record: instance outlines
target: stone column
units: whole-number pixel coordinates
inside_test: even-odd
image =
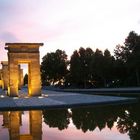
[[[2,88],[2,69],[0,69],[0,88]]]
[[[9,77],[10,75],[9,80],[8,95],[10,96],[14,96],[12,97],[17,96],[18,96],[18,86],[19,80],[18,76],[19,78],[19,73],[18,62],[12,60],[12,57],[10,57],[9,62]]]
[[[20,65],[18,65],[18,89],[21,89],[20,76]]]
[[[29,66],[29,76],[28,74],[29,78],[28,82],[29,80],[28,84],[29,88],[28,86],[29,90],[29,96],[40,96],[41,94],[41,85],[40,70],[40,65],[38,59],[37,60],[30,63]]]
[[[18,81],[19,79],[18,85],[18,89],[21,89],[23,85],[23,69],[20,68],[20,64],[19,66],[19,71],[18,69],[19,74],[19,78]]]
[[[42,140],[42,111],[30,111],[30,115],[29,113],[30,117],[30,134],[32,135],[33,139],[34,140]]]
[[[4,82],[2,70],[1,72],[1,87],[4,91]]]
[[[9,80],[9,76],[8,65],[8,61],[3,61],[1,62],[2,66],[2,78],[1,76],[2,80],[2,89],[7,90],[8,88]]]
[[[23,69],[20,69],[20,81],[21,89],[24,84],[24,80],[23,73]]]

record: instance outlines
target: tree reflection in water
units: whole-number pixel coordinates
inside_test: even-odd
[[[123,116],[119,116],[117,124],[117,129],[120,131],[118,132],[124,133],[128,133],[128,136],[129,134],[131,140],[139,140],[140,138],[140,111],[139,113],[140,104],[135,105],[131,106],[130,106],[126,108],[122,115]]]
[[[48,126],[49,124],[49,127],[56,127],[60,130],[66,129],[68,126],[70,122],[70,112],[69,114],[68,109],[58,109],[56,110],[45,110],[43,111],[44,121]]]
[[[71,112],[67,110],[69,109],[44,110],[43,112],[44,120],[47,125],[49,125],[49,127],[56,127],[60,130],[66,129],[68,126],[70,122],[70,119],[72,119],[73,123],[76,127],[77,129],[81,129],[84,132],[90,131],[94,131],[97,127],[98,129],[99,127],[100,131],[106,127],[110,128],[111,129],[114,125],[115,123],[116,127],[120,133],[128,133],[128,136],[129,134],[131,140],[139,140],[140,136],[140,114],[139,112],[140,104],[134,104],[132,105],[126,105],[110,106],[106,106],[83,108],[75,108],[71,109]]]
[[[72,118],[73,122],[78,129],[82,129],[83,132],[85,132],[89,130],[92,131],[97,127],[101,130],[107,126],[107,127],[111,129],[114,125],[114,122],[116,122],[118,117],[118,113],[119,114],[123,112],[123,109],[118,109],[118,106],[108,106],[104,107],[100,107],[88,108],[76,109],[72,109]],[[78,117],[79,116],[81,117]]]

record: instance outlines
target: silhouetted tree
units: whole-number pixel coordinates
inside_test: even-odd
[[[103,66],[102,71],[103,69],[103,75],[104,83],[104,87],[108,87],[112,85],[111,84],[114,79],[114,66],[115,60],[113,56],[111,56],[110,52],[107,48],[104,52],[103,63],[104,63]]]
[[[96,87],[100,87],[104,85],[103,69],[104,62],[103,61],[103,54],[101,50],[97,49],[96,50],[92,58],[91,65],[92,77],[95,82],[96,83],[94,83]]]
[[[82,87],[86,88],[90,86],[100,87],[104,86],[105,87],[109,85],[112,81],[113,78],[114,80],[114,72],[113,70],[115,58],[110,54],[109,50],[105,50],[104,55],[102,51],[98,49],[96,49],[95,53],[91,48],[87,48],[85,49],[81,47],[79,50],[80,51],[74,51],[71,57],[70,64],[70,70],[71,82],[76,84],[77,85],[83,85]]]
[[[72,84],[73,83],[77,85],[82,85],[82,87],[86,88],[87,86],[87,82],[88,84],[91,79],[91,68],[90,70],[91,61],[93,53],[93,52],[91,48],[87,48],[85,49],[81,47],[77,52],[77,50],[73,52],[72,57],[71,55],[70,66],[70,72]]]
[[[130,72],[133,72],[135,77],[137,86],[139,86],[140,84],[140,73],[139,75],[140,71],[140,35],[139,35],[133,31],[131,31],[125,41],[125,47],[128,48],[129,52],[127,63],[127,67],[131,68],[130,69]],[[134,83],[134,80],[133,81]]]
[[[139,66],[140,62],[140,36],[136,33],[133,31],[131,31],[125,40],[124,46],[120,45],[117,45],[114,51],[115,57],[117,62],[119,61],[122,66],[123,71],[125,71],[124,74],[124,80],[123,82],[125,86],[137,86],[135,85],[139,86],[140,84],[140,64]]]
[[[28,74],[26,73],[24,77],[24,85],[28,84]]]
[[[80,57],[78,51],[76,51],[78,50],[74,51],[71,57],[70,62],[70,73],[71,81],[70,79],[71,84],[75,84],[78,85],[80,83],[81,79],[81,68]]]
[[[43,60],[41,64],[41,70],[42,84],[45,85],[49,84],[48,85],[56,83],[56,82],[61,84],[63,83],[66,85],[70,85],[76,87],[84,88],[95,87],[108,87],[135,86],[139,86],[140,84],[140,35],[139,35],[133,31],[132,32],[131,31],[127,37],[126,37],[124,45],[117,45],[115,49],[114,50],[114,56],[111,55],[110,51],[106,49],[104,52],[98,49],[97,48],[95,52],[90,48],[86,48],[85,50],[82,46],[79,50],[75,50],[71,56],[69,63],[68,64],[67,56],[65,52],[65,51],[60,50],[56,50],[56,52],[51,53],[47,53],[43,58]]]
[[[64,82],[66,73],[67,73],[67,56],[65,52],[66,51],[58,50],[60,49],[56,50],[57,51],[52,53],[48,53],[41,59],[43,60],[41,64],[41,70],[42,84],[45,85],[48,83],[53,84],[56,82],[60,83],[60,84]]]

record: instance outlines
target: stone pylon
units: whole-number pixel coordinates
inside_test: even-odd
[[[8,89],[9,77],[8,65],[8,61],[1,61],[2,67],[1,75],[2,85],[2,89],[7,90]]]
[[[2,89],[7,90],[8,90],[9,80],[9,72],[8,65],[8,61],[1,61],[2,67],[2,69],[0,69],[0,87],[2,87]],[[20,64],[19,66],[18,73],[19,80],[18,78],[18,85],[19,89],[21,89],[23,85],[23,69],[20,68]]]
[[[0,88],[2,88],[2,69],[0,69]]]
[[[22,64],[28,64],[28,95],[31,96],[40,96],[41,94],[41,85],[40,68],[40,60],[39,47],[44,45],[42,44],[44,43],[7,43],[4,45],[9,46],[4,48],[8,50],[8,63],[9,75],[9,79],[8,92],[9,96],[18,96],[19,78],[19,71],[18,73],[19,66],[17,65]]]

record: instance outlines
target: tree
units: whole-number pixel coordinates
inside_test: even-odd
[[[76,86],[83,85],[81,86],[85,88],[93,86],[96,87],[100,87],[104,86],[105,87],[109,85],[114,77],[113,76],[114,57],[110,54],[109,50],[105,50],[104,53],[100,50],[98,49],[96,49],[95,53],[91,48],[87,48],[85,49],[81,47],[78,51],[74,51],[71,57],[70,63],[70,67],[71,83],[75,83]]]
[[[103,80],[104,82],[103,73],[103,69],[102,69],[104,64],[103,59],[103,54],[101,50],[97,49],[96,50],[92,58],[91,65],[92,77],[94,81],[94,83],[96,87],[100,87],[103,86]]]
[[[139,75],[140,71],[140,35],[139,35],[133,31],[131,31],[125,41],[125,45],[127,49],[128,47],[129,52],[128,61],[127,60],[127,65],[131,70],[132,71],[135,73],[136,81],[137,86],[140,86],[140,73]]]
[[[94,53],[93,52],[91,48],[87,48],[85,49],[81,47],[79,50],[80,59],[81,67],[81,73],[82,83],[84,84],[84,88],[87,88],[87,84],[89,84],[89,80],[90,81],[92,76],[91,75],[91,69],[90,71],[92,57]]]
[[[103,73],[104,83],[104,87],[106,87],[110,86],[111,83],[114,79],[114,62],[115,60],[113,56],[111,56],[110,52],[107,48],[104,52],[103,63],[104,61],[103,69],[102,67]]]
[[[82,87],[86,88],[88,83],[89,83],[90,79],[91,79],[91,75],[90,66],[93,53],[92,49],[90,48],[86,48],[85,50],[82,46],[77,52],[77,50],[73,52],[72,56],[71,57],[70,64],[70,68],[71,82],[76,84],[77,85],[82,85]]]
[[[28,84],[28,74],[26,73],[24,77],[24,85]]]
[[[81,72],[80,74],[81,70],[81,67],[80,58],[79,54],[77,50],[75,50],[72,55],[70,61],[70,73],[71,81],[70,79],[71,84],[75,84],[78,85],[80,83],[81,79]]]
[[[140,62],[140,36],[136,33],[133,31],[131,31],[125,40],[125,41],[124,45],[117,45],[114,51],[116,60],[121,62],[122,64],[123,62],[124,67],[126,70],[124,74],[125,74],[125,79],[124,81],[125,85],[130,86],[137,86],[135,85],[139,86],[140,84],[140,64],[139,66]]]
[[[60,85],[61,84],[64,82],[66,73],[67,73],[67,66],[68,62],[67,60],[67,56],[65,52],[66,51],[59,50],[60,49],[56,50],[57,51],[51,53],[47,53],[42,59],[43,60],[41,64],[41,70],[42,84],[45,85],[48,83],[54,85],[57,81]]]

